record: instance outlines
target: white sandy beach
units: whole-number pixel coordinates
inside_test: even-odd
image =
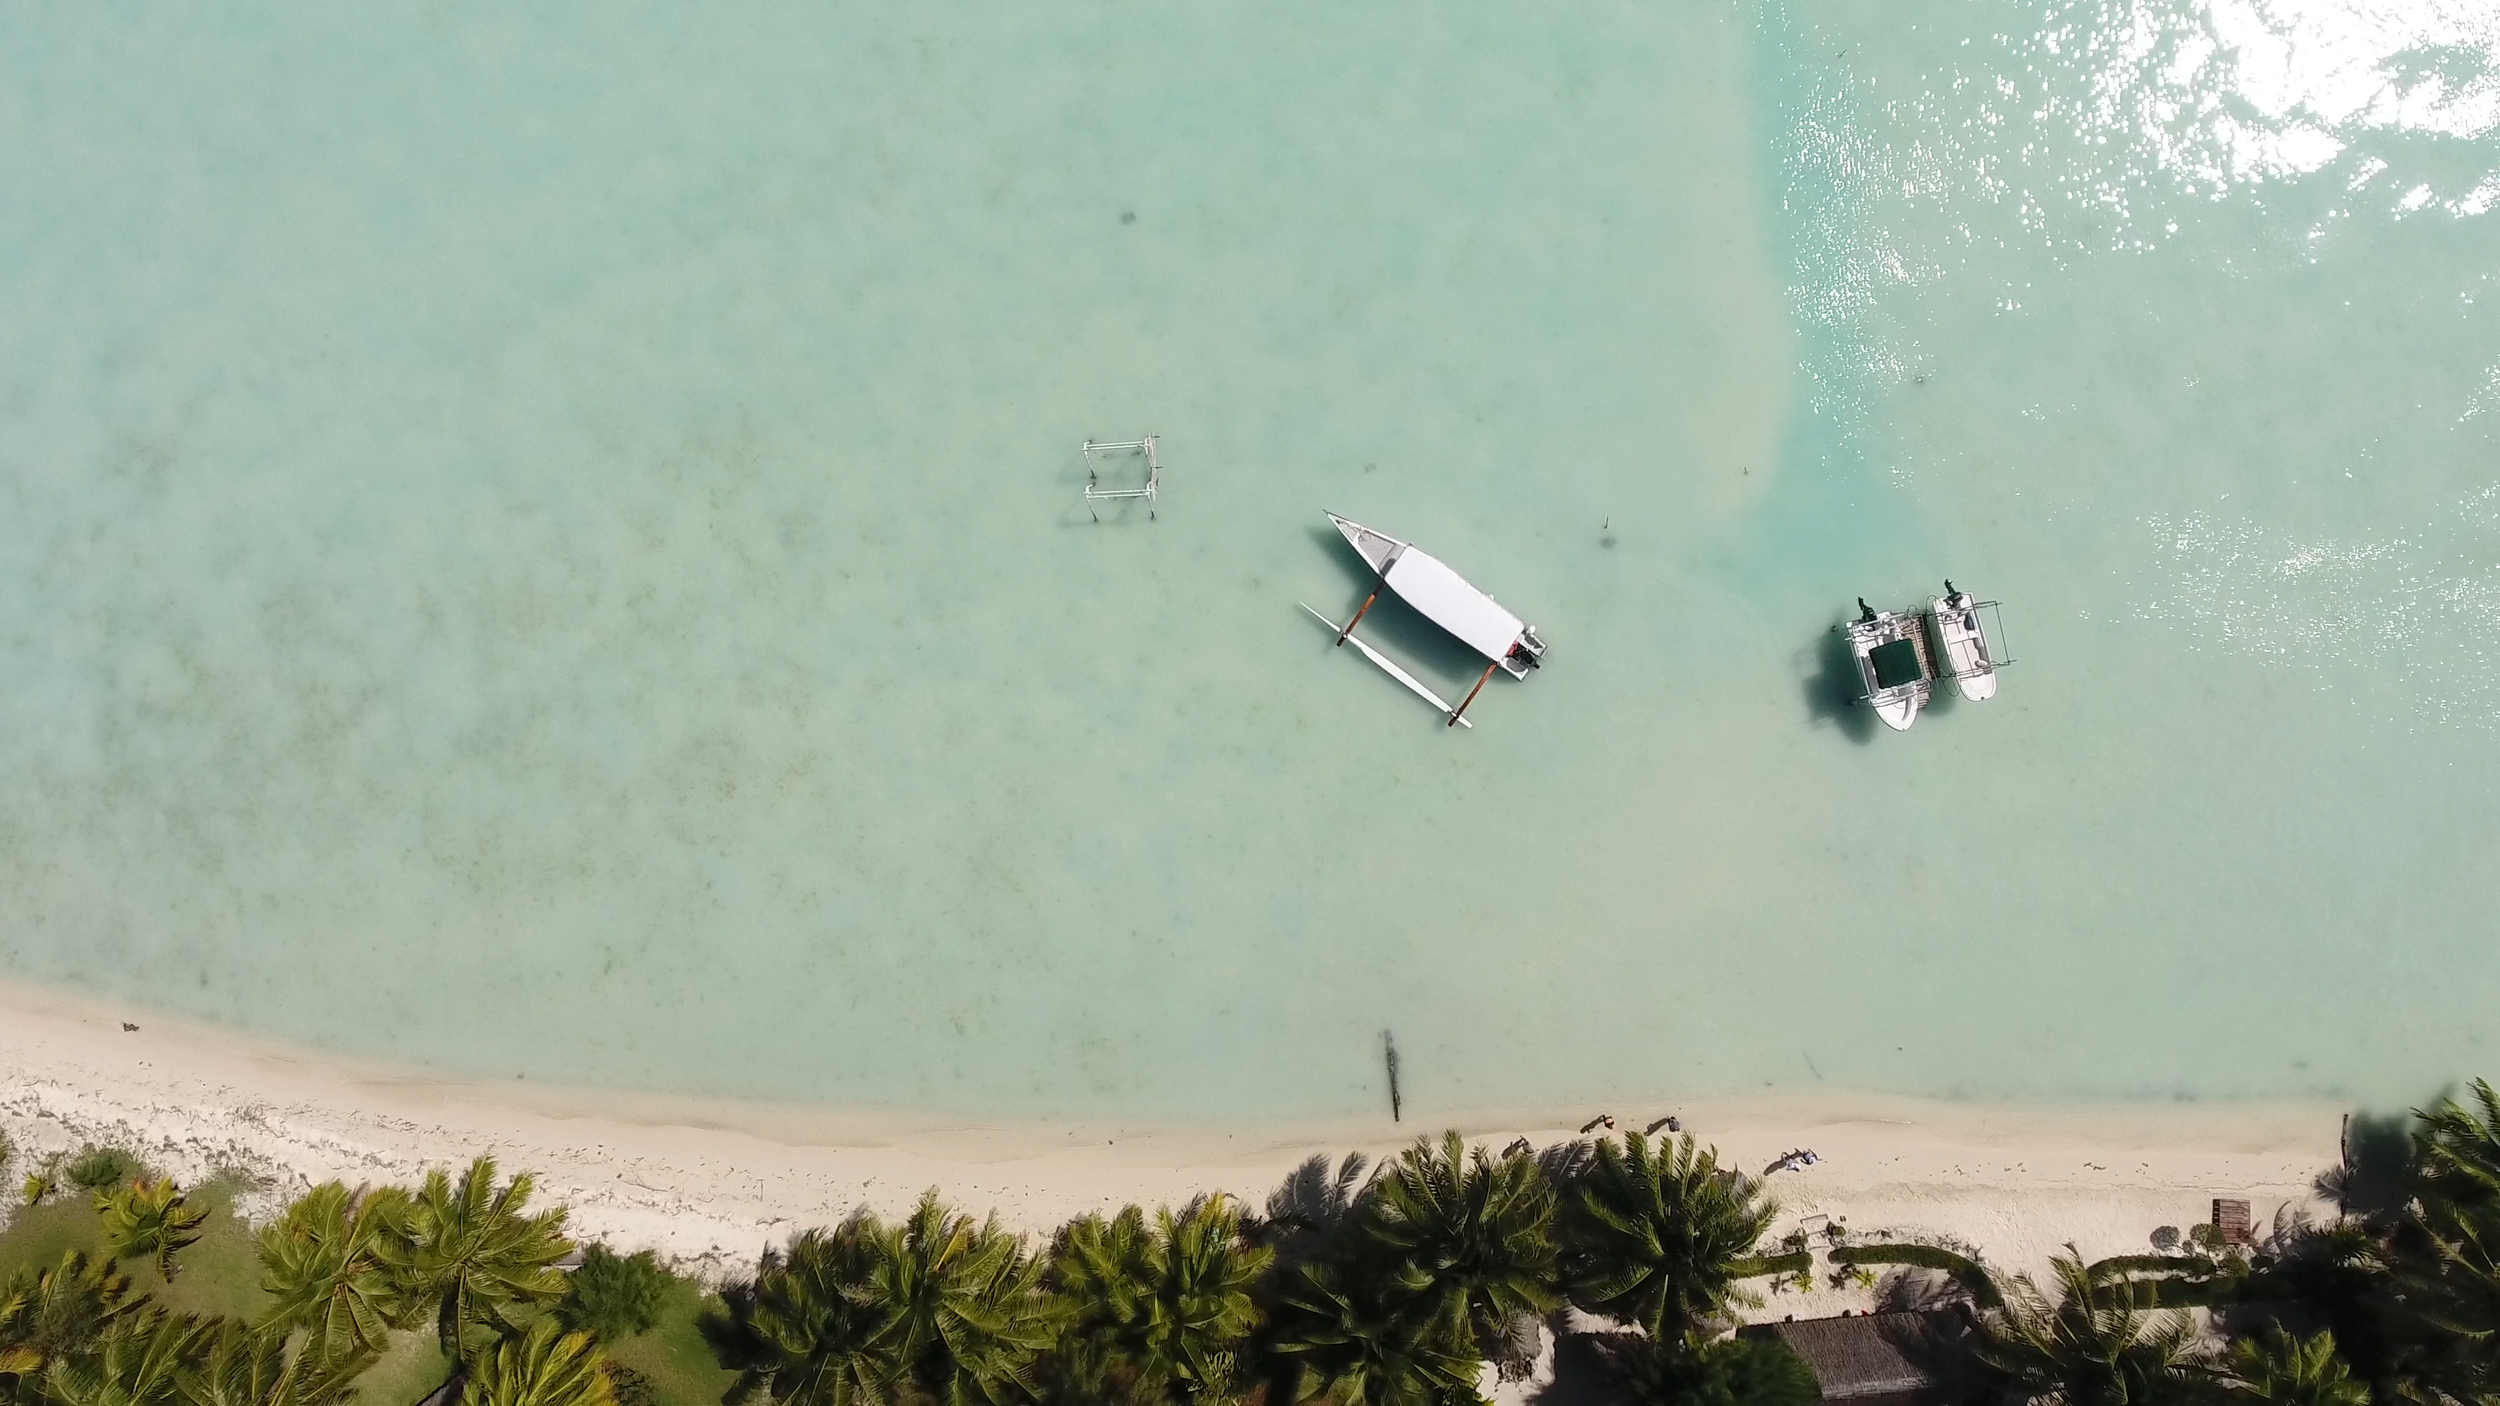
[[[576,1234],[659,1252],[711,1276],[734,1274],[796,1228],[835,1221],[859,1207],[895,1213],[932,1185],[968,1210],[994,1208],[1007,1225],[1041,1234],[1079,1212],[1227,1190],[1254,1204],[1313,1152],[1387,1152],[1450,1123],[1496,1148],[1522,1135],[1541,1146],[1566,1139],[1599,1110],[1634,1130],[1670,1112],[1733,1163],[1755,1172],[1792,1147],[1816,1150],[1817,1166],[1771,1177],[1784,1229],[1816,1216],[1844,1217],[1853,1233],[1962,1242],[1999,1269],[2036,1271],[2069,1240],[2090,1257],[2145,1250],[2153,1228],[2205,1220],[2213,1196],[2245,1197],[2261,1226],[2286,1204],[2309,1206],[2315,1177],[2338,1157],[2339,1109],[2319,1104],[2006,1108],[1819,1092],[1636,1106],[1264,1129],[1005,1126],[898,1115],[460,1082],[284,1047],[166,1017],[18,985],[0,984],[0,1123],[24,1159],[97,1141],[129,1145],[181,1179],[240,1171],[263,1187],[256,1214],[318,1181],[405,1182],[484,1152],[537,1175],[542,1195],[570,1206]],[[1862,1300],[1830,1290],[1773,1298],[1764,1312],[1835,1312]]]

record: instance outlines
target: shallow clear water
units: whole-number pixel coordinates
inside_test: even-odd
[[[1454,16],[1441,7],[871,6],[250,8],[11,12],[0,53],[0,968],[338,1046],[492,1074],[1012,1114],[1270,1117],[1377,1108],[1381,1030],[1394,1029],[1414,1110],[1831,1084],[1965,1096],[2413,1095],[2490,1068],[2500,677],[2500,24],[2487,5],[2172,2],[1667,5]],[[1323,508],[1417,540],[1539,624],[1553,651],[1532,682],[1494,681],[1458,736],[1298,610],[1350,611],[1363,588]],[[1947,577],[2003,601],[2017,663],[1993,703],[1937,706],[1905,737],[1848,708],[1828,628],[1858,596],[1907,605]],[[1164,435],[1163,511],[1085,513],[1080,440]],[[1364,632],[1450,691],[1473,679],[1458,652],[1385,603]]]

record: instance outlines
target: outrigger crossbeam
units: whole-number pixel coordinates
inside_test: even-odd
[[[1093,507],[1098,502],[1141,499],[1148,503],[1150,520],[1156,517],[1155,507],[1159,492],[1159,434],[1150,434],[1138,440],[1119,442],[1097,442],[1087,439],[1081,450],[1087,465],[1087,484],[1083,494],[1091,516],[1098,524],[1099,518]],[[1101,486],[1095,461],[1096,454],[1131,450],[1142,454],[1147,464],[1147,477],[1143,486],[1134,488],[1106,488]]]
[[[1358,637],[1351,636],[1353,621],[1341,628],[1326,615],[1303,603],[1304,609],[1338,635],[1338,644],[1350,642],[1366,657],[1446,716],[1450,725],[1465,726],[1472,730],[1473,724],[1462,716],[1465,704],[1455,710],[1426,685]]]
[[[1499,666],[1497,661],[1488,665],[1475,686],[1471,689],[1466,698],[1451,714],[1448,725],[1457,725],[1463,721],[1463,715]]]

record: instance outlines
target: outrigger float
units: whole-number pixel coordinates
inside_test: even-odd
[[[1847,635],[1864,691],[1859,701],[1871,707],[1885,724],[1898,732],[1908,730],[1931,697],[1936,679],[1950,679],[1964,699],[1975,702],[1992,698],[1996,691],[1995,670],[2014,661],[1996,656],[1988,620],[1997,616],[1999,602],[1976,600],[1947,581],[1944,595],[1932,598],[1927,611],[1878,611],[1859,598],[1859,616],[1836,627]],[[2002,638],[2001,618],[1996,619],[1995,636]]]
[[[1463,715],[1497,668],[1523,680],[1540,664],[1546,647],[1533,628],[1440,561],[1402,541],[1329,512],[1328,518],[1381,580],[1355,614],[1343,627],[1305,603],[1303,608],[1337,632],[1337,644],[1353,643],[1360,652],[1448,717],[1445,726],[1471,726]],[[1385,589],[1391,590],[1426,617],[1490,661],[1467,697],[1455,709],[1412,675],[1352,633]]]

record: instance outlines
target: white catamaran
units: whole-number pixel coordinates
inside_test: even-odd
[[[1449,725],[1470,725],[1463,715],[1496,668],[1523,680],[1539,664],[1547,647],[1528,624],[1438,560],[1406,543],[1331,513],[1329,519],[1381,580],[1351,620],[1342,627],[1306,604],[1305,609],[1337,631],[1339,645],[1350,641],[1367,657],[1446,715]],[[1454,709],[1423,683],[1351,633],[1385,588],[1394,591],[1414,608],[1491,662],[1465,699]]]
[[[1931,696],[1931,669],[1916,615],[1874,610],[1860,597],[1860,616],[1842,625],[1861,677],[1863,700],[1889,728],[1906,732]]]
[[[1983,611],[1993,611],[1998,602],[1974,600],[1967,592],[1958,591],[1948,579],[1943,596],[1932,599],[1929,617],[1939,654],[1940,673],[1951,678],[1962,697],[1974,703],[1994,697],[1997,687],[1996,673],[1999,666],[2012,661],[1995,657]]]

